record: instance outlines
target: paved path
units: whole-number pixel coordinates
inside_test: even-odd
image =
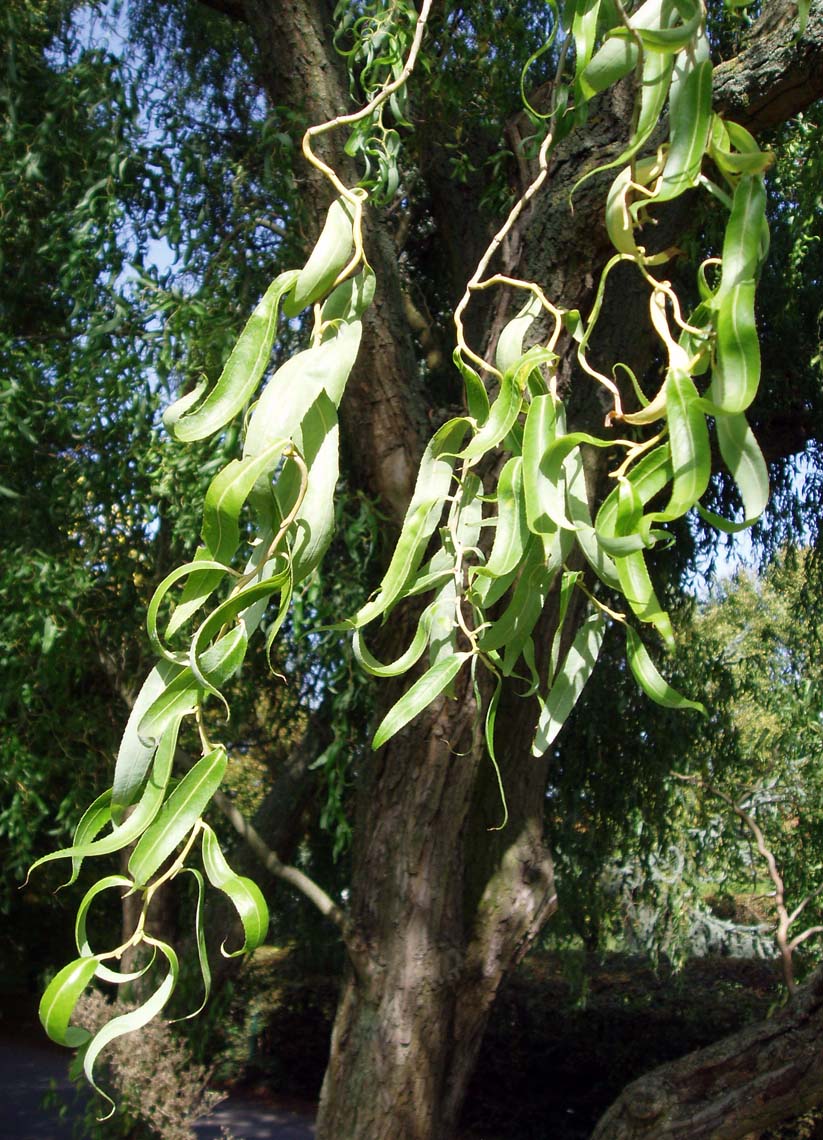
[[[0,1140],[72,1140],[71,1124],[60,1120],[56,1110],[43,1109],[41,1101],[53,1080],[63,1092],[71,1092],[72,1086],[67,1077],[66,1053],[26,1041],[15,1044],[6,1039],[0,1042]],[[310,1118],[254,1100],[232,1097],[218,1105],[211,1116],[196,1126],[198,1140],[219,1140],[221,1126],[230,1130],[234,1140],[312,1140],[316,1132]],[[4,1027],[7,1034],[10,1027],[7,1023]]]
[[[57,1112],[43,1109],[40,1103],[54,1080],[63,1092],[71,1090],[72,1086],[67,1077],[66,1058],[45,1048],[38,1048],[26,1043],[12,1044],[5,1040],[0,1043],[0,1139],[5,1140],[71,1140],[71,1129],[69,1124],[60,1120]]]
[[[315,1135],[314,1123],[307,1117],[275,1107],[262,1105],[258,1102],[232,1097],[219,1105],[207,1120],[201,1122],[196,1126],[197,1140],[219,1140],[221,1126],[227,1128],[235,1140],[311,1140]]]

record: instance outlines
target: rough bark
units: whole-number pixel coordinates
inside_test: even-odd
[[[488,1014],[501,981],[530,944],[555,906],[551,857],[542,838],[547,766],[528,755],[534,711],[518,697],[508,696],[499,756],[511,816],[504,831],[489,832],[499,821],[500,804],[490,765],[477,739],[474,699],[466,682],[458,700],[442,700],[406,728],[360,772],[348,949],[351,962],[337,1015],[318,1121],[319,1140],[447,1140],[452,1136]],[[380,282],[379,297],[365,329],[363,351],[342,407],[343,426],[356,477],[399,520],[411,489],[424,413],[413,344],[403,313],[400,266],[391,236],[378,220],[371,219],[366,247]],[[590,181],[576,194],[574,214],[569,211],[568,190],[580,175],[616,152],[627,123],[626,92],[618,90],[592,117],[583,135],[569,140],[555,158],[550,185],[506,247],[507,271],[535,277],[561,304],[586,310],[609,248],[602,222],[603,179]],[[243,0],[242,11],[258,44],[262,73],[273,101],[299,108],[313,121],[322,121],[346,109],[346,86],[328,34],[331,0]],[[782,73],[749,83],[748,71],[771,68],[771,50],[723,66],[719,98],[732,107],[748,99],[751,126],[769,125],[817,91],[815,78],[799,89]],[[619,284],[619,309],[610,323],[604,314],[602,348],[632,362],[642,374],[653,359],[645,304],[629,278]],[[575,426],[585,426],[604,414],[592,385],[580,383],[568,345],[560,371]],[[330,192],[308,174],[304,188],[311,215],[321,219]],[[810,77],[823,72],[823,51],[819,45],[804,56]],[[764,26],[746,50],[755,52],[784,31]],[[403,649],[411,630],[393,617],[388,637]],[[788,43],[780,56],[784,68],[796,67],[801,47]],[[812,44],[823,13],[823,0],[815,0],[809,27]],[[589,486],[596,495],[601,470],[593,468]],[[769,94],[781,87],[778,105]]]
[[[598,1124],[591,1140],[745,1140],[796,1116],[820,1103],[823,1084],[823,969],[818,969],[790,1005],[776,1016],[657,1069],[630,1084]]]
[[[425,726],[413,725],[377,756],[371,768],[364,772],[352,896],[352,920],[361,940],[359,966],[347,979],[335,1027],[318,1120],[319,1137],[426,1140],[452,1136],[487,1018],[500,981],[555,906],[551,861],[541,842],[544,765],[527,763],[528,743],[522,718],[512,726],[521,737],[512,750],[520,759],[518,786],[506,784],[511,819],[504,838],[496,844],[481,822],[488,822],[488,806],[477,799],[479,775],[487,763],[473,738],[474,698],[466,691],[458,701],[442,701]],[[494,869],[477,898],[467,893],[478,839],[498,848]],[[490,821],[499,824],[501,809],[498,797]]]
[[[714,80],[714,105],[729,116],[754,131],[768,130],[786,122],[823,95],[823,68],[820,63],[823,52],[823,9],[816,2],[811,5],[808,24],[801,38],[797,34],[796,16],[797,6],[792,0],[775,0],[765,6],[765,14],[753,27],[747,39],[747,45],[735,58],[716,68]]]

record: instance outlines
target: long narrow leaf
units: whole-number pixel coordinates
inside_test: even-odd
[[[204,691],[190,668],[186,667],[179,672],[149,708],[139,722],[138,730],[141,738],[147,741],[157,741],[162,737],[169,725],[179,718],[193,713],[198,706]],[[212,688],[218,690],[240,667],[245,657],[248,640],[245,628],[237,625],[201,655],[199,666],[200,671]]]
[[[516,456],[508,460],[501,471],[497,488],[497,521],[492,548],[487,563],[476,570],[477,578],[499,578],[508,574],[518,566],[522,558],[529,536],[526,516],[523,486],[522,457]]]
[[[301,310],[323,297],[329,290],[350,259],[353,248],[353,206],[343,198],[338,198],[331,205],[321,234],[304,267],[298,274],[293,293],[284,306],[284,311],[288,317],[297,316]]]
[[[184,777],[164,805],[151,827],[145,832],[135,848],[129,861],[129,870],[137,886],[145,885],[152,876],[194,826],[223,779],[227,762],[225,748],[219,746],[198,761]]]
[[[699,506],[700,515],[721,531],[728,533],[736,533],[751,526],[760,517],[768,501],[769,493],[769,479],[767,465],[754,435],[743,414],[736,416],[717,416],[716,425],[719,447],[724,460],[739,490],[743,504],[743,519],[738,522],[732,522]]]
[[[379,725],[371,746],[375,751],[382,746],[449,687],[469,655],[465,653],[459,653],[440,661],[415,682],[403,696],[389,711]]]
[[[240,528],[240,512],[256,482],[263,476],[273,475],[281,456],[289,441],[285,438],[274,441],[257,455],[239,460],[233,460],[214,477],[207,491],[204,503],[202,537],[207,548],[218,563],[228,564],[233,557],[239,542]]]
[[[171,589],[180,581],[199,574],[216,573],[221,578],[225,576],[226,569],[222,562],[201,558],[184,564],[174,569],[160,582],[151,598],[147,611],[146,623],[149,640],[155,653],[176,665],[180,665],[184,662],[162,642],[157,629],[157,621],[161,605]]]
[[[264,389],[252,413],[247,428],[243,454],[247,457],[260,455],[278,439],[293,437],[309,409],[323,390],[335,406],[339,405],[346,382],[358,352],[362,330],[361,322],[341,323],[330,338],[292,357],[277,370]]]
[[[670,200],[696,184],[707,143],[711,120],[712,77],[713,71],[711,60],[706,58],[707,46],[702,46],[698,52],[690,49],[682,53],[676,60],[670,100],[670,146],[664,170],[654,200],[660,202]]]
[[[149,674],[140,691],[131,710],[121,742],[116,763],[112,791],[112,817],[115,823],[121,822],[126,808],[136,801],[141,789],[156,749],[157,742],[164,732],[159,731],[149,739],[140,730],[141,723],[146,715],[176,678],[183,672],[183,667],[162,660]]]
[[[89,943],[87,932],[87,916],[93,900],[104,891],[118,888],[127,893],[133,886],[132,880],[122,875],[109,875],[93,884],[85,894],[79,906],[75,921],[75,937],[78,953],[85,956],[92,955],[92,949]],[[150,967],[150,961],[135,971],[123,972],[113,970],[105,964],[103,955],[97,955],[99,962],[95,975],[99,980],[116,984],[130,983],[142,977]]]
[[[177,439],[186,442],[203,439],[221,429],[248,403],[258,385],[269,360],[277,321],[278,306],[282,296],[292,288],[298,277],[297,271],[289,271],[278,276],[266,292],[246,324],[214,388],[199,407],[193,410],[186,408],[181,415],[174,405],[166,413],[166,423]]]
[[[542,706],[532,746],[532,755],[541,757],[553,743],[579,698],[595,666],[601,647],[605,630],[605,618],[598,612],[587,619],[579,629],[570,648]]]
[[[535,534],[549,534],[557,529],[546,508],[546,500],[551,498],[553,490],[541,466],[546,450],[556,437],[557,427],[555,399],[550,395],[539,395],[534,397],[527,412],[523,440],[523,477],[526,514],[529,529]]]
[[[412,498],[406,513],[402,529],[388,568],[375,597],[364,605],[351,621],[355,628],[362,627],[391,608],[401,594],[421,563],[429,539],[438,524],[452,480],[456,453],[469,425],[465,419],[452,419],[437,431],[424,452]]]
[[[352,647],[355,658],[363,669],[372,675],[387,678],[401,675],[409,670],[421,657],[428,643],[430,630],[429,625],[431,610],[431,605],[422,614],[408,649],[393,662],[387,665],[382,663],[371,654],[363,640],[363,630],[357,629],[354,634]]]
[[[88,1082],[111,1107],[108,1113],[100,1119],[104,1120],[110,1118],[116,1107],[113,1100],[97,1085],[94,1076],[94,1067],[98,1056],[106,1046],[119,1037],[143,1027],[156,1017],[162,1010],[168,1001],[175,987],[179,972],[177,956],[172,947],[157,940],[145,938],[145,941],[157,947],[166,958],[169,965],[169,971],[162,983],[146,1002],[136,1009],[112,1019],[101,1028],[88,1045],[83,1060],[83,1068]]]
[[[626,626],[627,658],[633,675],[644,692],[660,705],[678,710],[693,709],[707,716],[707,710],[703,704],[687,699],[680,694],[662,677],[651,659],[645,646],[637,633],[630,626]]]
[[[56,974],[45,990],[39,1006],[39,1018],[48,1037],[58,1044],[73,1048],[81,1046],[90,1039],[91,1034],[85,1029],[68,1025],[78,1000],[93,978],[100,960],[96,957],[83,956],[68,964]]]
[[[170,1023],[177,1021],[189,1020],[199,1015],[206,1006],[211,990],[211,973],[206,942],[204,922],[204,882],[202,874],[195,868],[187,867],[183,869],[191,874],[195,880],[197,891],[197,898],[195,908],[195,940],[197,948],[198,961],[203,985],[203,996],[200,1005],[191,1012],[178,1018],[172,1019]]]
[[[235,908],[242,924],[244,939],[243,945],[235,951],[226,951],[224,942],[221,950],[225,957],[235,957],[252,951],[264,942],[269,926],[269,911],[263,895],[257,885],[250,879],[235,873],[226,861],[214,831],[207,825],[203,825],[202,852],[204,869],[207,877],[213,886],[225,893]]]
[[[500,372],[504,374],[512,369],[523,355],[523,341],[529,329],[542,311],[542,306],[538,297],[531,293],[527,302],[515,317],[506,324],[500,334],[496,350],[495,360],[496,366]]]

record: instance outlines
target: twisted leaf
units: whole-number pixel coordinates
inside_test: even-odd
[[[293,292],[284,305],[284,311],[287,317],[295,317],[305,308],[321,298],[327,293],[349,261],[354,247],[353,228],[353,206],[343,198],[338,198],[331,204],[322,232],[304,268],[297,274]]]
[[[298,279],[298,271],[289,271],[278,276],[270,286],[247,322],[214,388],[198,408],[191,410],[191,399],[181,408],[180,400],[165,412],[164,422],[175,438],[185,443],[202,439],[218,431],[240,412],[254,394],[269,360],[276,327],[278,308],[281,299],[293,286]]]
[[[657,703],[665,707],[676,709],[692,709],[707,715],[706,707],[700,703],[685,698],[664,680],[655,666],[638,634],[630,626],[626,626],[627,657],[632,673],[643,691]]]
[[[66,965],[54,976],[43,994],[39,1007],[39,1017],[47,1036],[58,1044],[74,1048],[82,1045],[90,1039],[91,1035],[87,1030],[68,1025],[78,1000],[93,978],[99,961],[96,957],[83,956]]]
[[[209,880],[214,887],[224,892],[236,909],[242,925],[244,934],[244,944],[236,951],[227,952],[223,943],[222,952],[227,957],[233,957],[253,951],[265,940],[269,925],[269,911],[263,895],[253,881],[232,871],[223,854],[215,834],[209,826],[204,824],[202,828],[202,853],[204,869]]]
[[[195,825],[223,779],[227,763],[226,751],[221,745],[199,760],[183,778],[163,806],[155,821],[145,832],[136,846],[129,860],[129,871],[137,886],[144,886]]]
[[[179,969],[177,956],[172,947],[162,942],[147,937],[145,941],[159,950],[168,959],[169,971],[162,983],[146,1002],[134,1010],[114,1018],[101,1028],[89,1043],[83,1058],[83,1068],[88,1082],[111,1107],[102,1120],[109,1119],[113,1114],[116,1107],[113,1100],[98,1086],[94,1078],[94,1067],[98,1056],[110,1042],[127,1033],[133,1032],[147,1024],[160,1013],[168,1001],[176,985]]]

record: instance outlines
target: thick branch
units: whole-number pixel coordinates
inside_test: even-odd
[[[820,1103],[823,1086],[823,1051],[819,1048],[823,1029],[823,969],[818,969],[790,1006],[770,1020],[748,1028],[709,1047],[652,1071],[628,1086],[598,1124],[591,1140],[741,1140],[794,1117]]]
[[[747,46],[733,59],[719,66],[714,73],[714,105],[727,115],[755,132],[772,129],[798,114],[823,95],[823,0],[812,0],[808,23],[802,38],[797,37],[796,4],[788,0],[774,0],[766,6],[766,14],[754,27]]]

